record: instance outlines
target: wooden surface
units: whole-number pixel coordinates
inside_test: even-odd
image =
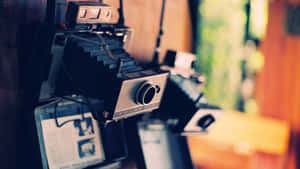
[[[287,152],[289,139],[289,126],[285,121],[273,120],[269,118],[260,118],[262,117],[248,115],[236,112],[225,112],[210,131],[202,136],[189,136],[188,139],[191,155],[195,165],[199,167],[217,169],[236,169],[243,168],[256,169],[260,166],[268,167],[268,165],[273,168],[275,164],[278,165],[278,163],[273,163],[273,165],[268,164],[268,161],[263,161],[269,158],[276,159]]]
[[[242,153],[237,152],[232,146],[224,145],[217,142],[205,140],[206,139],[202,140],[192,137],[190,137],[188,141],[190,146],[190,151],[192,158],[194,164],[197,169],[251,169],[250,167],[251,161],[251,157],[253,154],[252,152]]]
[[[155,46],[157,34],[158,34],[160,17],[162,1],[158,1],[124,0],[125,24],[130,27],[134,29],[134,36],[131,43],[130,48],[130,53],[139,60],[144,61],[151,61]],[[164,55],[166,50],[170,49],[182,51],[191,51],[191,27],[188,4],[188,1],[182,0],[167,0],[166,2],[164,22],[164,34],[161,43],[161,50],[160,61],[162,61]],[[113,7],[118,8],[118,1],[104,0],[105,3],[112,4],[113,1]]]
[[[193,142],[204,140],[215,142],[221,144],[233,146],[237,148],[242,146],[243,147],[247,147],[253,151],[257,151],[272,154],[276,154],[280,155],[286,153],[289,140],[289,128],[288,124],[284,121],[280,121],[267,118],[262,118],[258,116],[253,116],[244,114],[237,112],[228,112],[224,112],[217,122],[208,133],[201,136],[190,136],[189,138]],[[198,149],[195,144],[195,147],[191,147]]]
[[[269,21],[266,36],[262,44],[261,49],[265,56],[265,65],[263,71],[258,75],[257,84],[257,98],[259,105],[261,114],[264,116],[285,120],[289,122],[292,129],[290,146],[288,155],[282,157],[284,164],[283,168],[287,168],[293,169],[300,168],[299,161],[300,155],[299,157],[300,125],[300,58],[300,37],[288,35],[285,31],[285,7],[289,4],[299,4],[300,0],[288,0],[284,1],[276,0],[272,0],[269,4]],[[282,168],[280,166],[274,168]]]

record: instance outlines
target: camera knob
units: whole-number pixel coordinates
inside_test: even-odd
[[[146,82],[145,84],[144,82],[138,90],[136,94],[136,99],[137,103],[145,105],[151,103],[151,102],[155,96],[157,92],[157,87],[153,85],[150,83]]]
[[[211,124],[215,122],[215,117],[214,119],[213,115],[209,114],[199,119],[197,123],[197,126],[201,127],[203,130],[206,130]]]

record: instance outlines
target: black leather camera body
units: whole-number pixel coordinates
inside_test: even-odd
[[[223,111],[219,107],[215,106],[209,104],[204,94],[203,89],[205,81],[205,77],[200,74],[193,69],[193,66],[196,61],[196,56],[189,53],[172,51],[168,51],[165,57],[164,63],[161,67],[162,69],[169,70],[171,75],[168,79],[164,95],[163,100],[159,109],[155,111],[157,116],[164,121],[167,121],[173,132],[180,133],[183,135],[188,135],[199,134],[207,131],[214,126],[215,122],[219,119]]]
[[[56,31],[54,39],[51,47],[52,63],[48,80],[44,83],[42,88],[47,89],[43,97],[51,95],[62,96],[77,93],[89,97],[104,100],[104,111],[94,114],[95,119],[102,121],[122,119],[146,112],[150,112],[159,107],[167,80],[170,72],[157,69],[150,69],[142,67],[127,51],[128,42],[132,33],[131,29],[119,23],[111,23],[112,9],[110,6],[101,3],[91,2],[69,2],[65,16],[65,24],[60,24],[60,27]]]

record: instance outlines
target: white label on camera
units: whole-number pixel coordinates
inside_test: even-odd
[[[59,117],[58,120],[59,124],[66,122],[63,126],[59,128],[57,127],[54,119],[44,120],[41,122],[43,134],[45,149],[47,157],[49,169],[77,169],[82,168],[102,162],[104,159],[104,154],[102,144],[100,138],[100,132],[96,121],[92,117],[91,113],[85,113],[85,120],[82,119],[81,115],[77,115],[65,117]]]

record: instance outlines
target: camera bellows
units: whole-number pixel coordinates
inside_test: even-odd
[[[86,62],[89,60],[97,65],[96,69],[99,69],[99,71],[107,71],[107,73],[111,73],[115,74],[117,73],[126,74],[140,71],[144,71],[142,67],[138,65],[134,58],[133,58],[123,49],[122,44],[122,39],[118,39],[118,37],[113,38],[112,35],[97,35],[92,33],[87,35],[85,34],[81,35],[71,36],[67,44],[66,51],[66,55],[71,57],[68,59],[78,59],[78,60],[82,59],[82,63]],[[104,40],[104,44],[99,40],[100,36]],[[71,56],[77,55],[79,56],[75,58]],[[90,64],[85,66],[91,66]]]

